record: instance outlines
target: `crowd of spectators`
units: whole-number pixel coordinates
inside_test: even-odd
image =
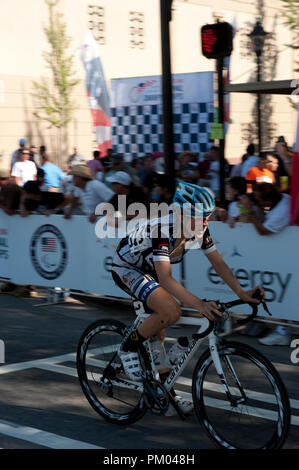
[[[147,208],[150,202],[172,202],[168,187],[168,177],[165,172],[163,155],[158,152],[135,159],[128,163],[122,155],[114,155],[111,149],[104,158],[97,149],[89,156],[82,155],[76,146],[62,168],[52,162],[45,146],[41,145],[38,151],[34,145],[28,146],[25,139],[19,139],[19,146],[12,154],[9,168],[0,168],[0,207],[8,216],[17,213],[24,217],[36,212],[47,215],[60,214],[69,220],[74,214],[85,215],[92,224],[97,220],[96,208],[100,202],[110,202],[117,213],[120,209],[118,205],[118,195],[126,195],[126,208],[133,202],[142,202]],[[249,144],[239,163],[232,165],[225,161],[225,202],[219,200],[220,192],[219,178],[220,168],[220,152],[218,147],[213,145],[208,152],[200,157],[189,151],[182,152],[175,160],[176,178],[210,188],[216,198],[217,208],[211,220],[226,222],[232,228],[239,222],[252,223],[258,234],[266,236],[280,232],[290,223],[290,189],[292,153],[283,137],[279,137],[273,149],[268,150],[258,155],[254,144]],[[133,216],[125,215],[128,219]]]

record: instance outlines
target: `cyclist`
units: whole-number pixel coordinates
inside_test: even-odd
[[[141,344],[146,340],[156,335],[162,343],[165,337],[165,328],[175,323],[181,315],[181,307],[179,302],[185,306],[193,308],[212,321],[222,314],[214,301],[204,301],[190,292],[176,280],[172,277],[171,264],[181,261],[186,251],[186,244],[196,240],[200,247],[217,273],[232,290],[243,300],[247,302],[260,303],[252,297],[257,289],[263,290],[258,286],[248,291],[244,291],[230,269],[219,254],[211,238],[208,227],[208,221],[215,208],[214,198],[209,189],[185,182],[179,182],[173,201],[174,210],[167,220],[170,224],[165,225],[163,218],[151,219],[139,224],[137,228],[120,241],[113,259],[112,268],[112,275],[115,282],[118,286],[135,298],[143,302],[146,311],[152,314],[144,320],[137,330],[132,332],[124,343],[120,346],[119,355],[126,374],[131,380],[141,381],[141,368],[138,351]],[[157,360],[161,382],[165,381],[169,373],[165,360],[165,349],[161,343],[160,356]],[[193,408],[192,403],[178,399],[180,405],[185,413]],[[194,229],[198,220],[202,220],[202,228],[201,232],[194,238]],[[189,219],[183,216],[186,208],[189,212]],[[178,227],[182,229],[178,237]]]

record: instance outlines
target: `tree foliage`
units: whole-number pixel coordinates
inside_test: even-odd
[[[79,81],[75,76],[73,68],[73,56],[68,54],[68,50],[71,40],[67,34],[65,22],[63,20],[63,15],[56,8],[60,0],[44,0],[48,7],[49,19],[49,24],[43,28],[49,44],[49,51],[43,53],[47,68],[51,71],[50,78],[41,78],[40,82],[33,81],[34,91],[32,94],[34,99],[37,110],[34,114],[38,118],[47,121],[50,127],[55,127],[59,128],[63,127],[71,121],[76,107],[72,99],[72,91]]]

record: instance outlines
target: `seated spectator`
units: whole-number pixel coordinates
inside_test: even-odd
[[[290,196],[286,194],[280,193],[278,189],[271,183],[261,183],[256,186],[254,193],[254,197],[257,205],[264,210],[269,209],[264,215],[261,221],[254,211],[254,205],[248,196],[241,196],[240,199],[241,202],[249,212],[249,221],[253,224],[260,235],[270,235],[279,232],[289,225],[290,219]]]
[[[122,171],[120,171],[115,173],[108,178],[108,181],[112,184],[112,188],[115,194],[109,202],[113,205],[113,206],[116,211],[120,211],[122,216],[129,220],[135,216],[135,214],[131,215],[128,215],[127,212],[129,205],[135,203],[142,203],[147,209],[147,199],[142,189],[134,185],[129,174]],[[125,207],[120,207],[118,200],[118,195],[126,195]]]
[[[71,206],[65,214],[65,218],[70,218],[76,205],[81,202],[83,210],[88,216],[91,223],[95,222],[97,217],[95,213],[97,205],[103,202],[109,202],[115,193],[102,182],[95,179],[93,172],[85,165],[75,165],[72,169],[70,173],[73,177],[73,184],[78,188],[76,192],[73,196]]]
[[[58,192],[62,191],[62,186],[64,183],[64,176],[62,171],[60,167],[52,163],[48,156],[45,152],[42,157],[42,164],[41,168],[44,172],[44,182],[50,192]]]
[[[248,145],[247,150],[246,148],[247,157],[245,161],[242,166],[241,175],[242,177],[246,177],[246,175],[250,169],[252,167],[257,165],[259,160],[259,156],[255,155],[255,145],[252,143]]]
[[[31,180],[35,180],[36,178],[37,171],[35,163],[29,160],[30,154],[27,148],[23,147],[23,148],[20,154],[19,161],[15,162],[12,168],[11,176],[13,177],[13,181],[19,186],[22,187],[27,181]]]
[[[237,221],[244,222],[248,222],[248,212],[246,208],[241,204],[240,199],[241,195],[246,195],[247,189],[247,184],[245,178],[241,177],[232,177],[226,185],[226,200],[231,201],[228,206],[228,219],[227,221],[232,228]]]
[[[264,154],[262,154],[259,159],[257,166],[254,166],[250,168],[246,175],[246,180],[252,181],[256,183],[257,184],[265,182],[270,183],[275,183],[275,179],[274,175],[267,167],[267,162],[266,158]],[[247,186],[247,191],[250,192],[252,191],[252,186],[251,184]]]
[[[93,160],[89,160],[87,163],[87,165],[91,170],[94,174],[96,176],[98,172],[102,171],[103,167],[100,157],[100,152],[99,150],[95,150],[93,153]]]
[[[23,188],[23,193],[20,206],[20,216],[26,216],[33,212],[37,212],[41,213],[45,215],[56,214],[62,213],[62,209],[68,204],[70,203],[70,196],[60,193],[41,191],[40,186],[38,181],[28,181]]]
[[[48,188],[45,183],[45,173],[43,169],[42,168],[38,168],[37,171],[37,176],[36,181],[38,182],[40,190],[44,192],[44,191],[48,191]]]
[[[19,208],[21,197],[22,191],[20,187],[15,183],[10,180],[10,173],[9,169],[0,169],[0,207],[6,214],[11,215],[15,214]]]
[[[87,158],[79,153],[78,151],[78,147],[74,145],[73,150],[73,154],[70,155],[67,161],[68,164],[72,167],[79,164],[86,164],[88,158]]]

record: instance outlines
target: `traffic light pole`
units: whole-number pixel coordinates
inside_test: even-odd
[[[220,171],[219,175],[220,183],[220,199],[223,204],[225,200],[225,162],[224,158],[225,154],[225,140],[224,117],[224,94],[223,71],[223,57],[218,57],[217,60],[218,89],[218,120],[219,124],[222,124],[223,128],[223,138],[219,140],[219,153]]]
[[[173,125],[172,83],[171,72],[171,60],[170,45],[169,24],[171,20],[171,10],[172,0],[160,0],[161,24],[161,35],[162,57],[162,85],[163,107],[163,142],[165,166],[165,172],[168,176],[170,194],[174,195],[175,189],[175,167],[174,148]]]

